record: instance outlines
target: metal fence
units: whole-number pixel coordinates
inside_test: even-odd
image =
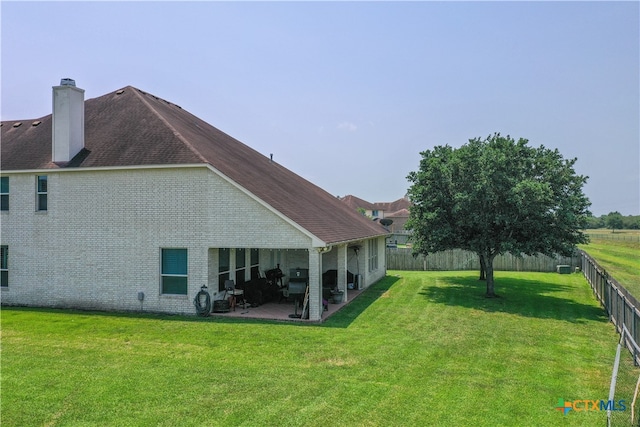
[[[626,346],[633,355],[636,364],[640,363],[640,353],[638,343],[640,339],[640,302],[632,295],[618,282],[612,277],[610,277],[606,270],[584,251],[580,251],[581,263],[581,267],[584,275],[591,287],[596,297],[603,306],[612,322],[621,335],[625,329],[628,331],[624,341]]]
[[[621,337],[614,365],[609,395],[609,401],[615,401],[614,395],[624,396],[628,398],[629,394],[633,394],[630,417],[620,417],[614,418],[612,411],[607,411],[607,426],[618,425],[638,425],[638,419],[635,409],[637,386],[635,392],[622,386],[622,390],[617,389],[616,381],[619,367],[624,365],[620,358],[620,346],[622,345],[628,349],[632,356],[632,362],[623,370],[634,369],[631,365],[638,366],[640,362],[640,348],[637,343],[640,342],[640,302],[632,295],[590,256],[585,251],[580,251],[582,268],[583,272],[595,295],[606,311],[610,320],[615,326]]]
[[[424,271],[433,270],[445,271],[468,270],[480,270],[479,258],[476,253],[462,250],[451,250],[434,253],[426,256],[421,255],[413,256],[411,248],[387,248],[386,254],[387,262],[387,268],[391,270],[420,270]],[[524,255],[520,257],[510,254],[499,255],[493,261],[494,270],[501,271],[522,271],[551,272],[556,271],[557,265],[569,265],[572,272],[577,267],[581,266],[579,253],[572,257],[564,257],[560,256],[550,257],[543,255],[532,256]]]

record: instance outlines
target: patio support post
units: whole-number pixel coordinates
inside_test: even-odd
[[[187,298],[190,303],[198,292],[199,292],[202,285],[209,285],[208,269],[207,267],[209,263],[209,252],[208,248],[188,247],[188,257],[187,255],[189,276],[188,277],[188,287],[187,294],[189,298]],[[192,304],[187,304],[187,312],[191,312]],[[208,292],[213,296],[214,290],[208,288]]]
[[[338,288],[344,292],[344,301],[347,302],[347,244],[337,246],[337,284]]]
[[[317,321],[321,319],[322,309],[322,299],[320,278],[321,276],[320,272],[322,267],[321,262],[322,254],[317,250],[308,250],[309,258],[309,320],[313,321]]]

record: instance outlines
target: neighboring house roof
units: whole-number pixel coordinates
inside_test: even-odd
[[[388,216],[386,212],[392,213],[393,212],[397,212],[403,209],[409,210],[410,205],[410,201],[404,197],[399,199],[392,202],[377,202],[373,204],[377,207],[377,209],[385,211],[385,217]]]
[[[385,214],[385,218],[391,219],[394,221],[390,228],[390,231],[395,232],[403,231],[406,223],[409,217],[409,209],[404,208],[389,214]]]
[[[372,203],[364,200],[352,195],[348,195],[341,198],[341,200],[351,208],[355,210],[359,208],[367,210],[377,210],[385,212],[383,217],[387,217],[392,213],[400,211],[404,209],[408,211],[409,206],[410,208],[410,201],[404,197],[392,202],[378,202]]]
[[[407,209],[401,209],[397,211],[389,214],[385,214],[386,219],[387,218],[408,218],[409,216],[409,210]]]
[[[355,196],[351,195],[348,195],[341,198],[340,200],[352,209],[356,210],[360,208],[367,210],[373,210],[377,209],[374,204],[366,201]]]
[[[52,114],[36,119],[3,122],[1,130],[1,171],[158,165],[208,164],[324,242],[330,244],[388,234],[379,224],[365,218],[332,195],[176,105],[128,85],[122,89],[85,101],[85,148],[66,164],[52,164]]]

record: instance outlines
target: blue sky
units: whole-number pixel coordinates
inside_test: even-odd
[[[577,157],[576,172],[590,177],[585,189],[595,215],[618,211],[625,215],[640,214],[640,3],[636,2],[122,2],[1,2],[1,120],[37,118],[51,113],[51,89],[65,77],[74,78],[88,100],[130,84],[176,104],[250,146],[335,195],[352,194],[370,201],[392,201],[403,196],[408,188],[407,173],[417,169],[421,151],[440,145],[460,146],[475,137],[485,137],[495,132],[529,139],[531,145],[558,148],[565,158]]]

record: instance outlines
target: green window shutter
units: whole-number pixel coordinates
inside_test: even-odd
[[[0,248],[0,287],[8,287],[8,246],[3,244]]]
[[[179,275],[187,275],[187,249],[162,249],[162,274]]]
[[[48,208],[47,193],[48,189],[47,180],[47,176],[37,176],[37,211],[46,211]]]
[[[46,193],[47,191],[47,177],[46,175],[44,176],[38,176],[37,179],[37,189],[38,193]]]
[[[187,295],[187,277],[165,276],[162,279],[162,293],[166,294]]]
[[[170,294],[187,295],[188,281],[187,273],[188,269],[187,254],[187,249],[162,249],[161,263],[162,287],[162,294]]]

